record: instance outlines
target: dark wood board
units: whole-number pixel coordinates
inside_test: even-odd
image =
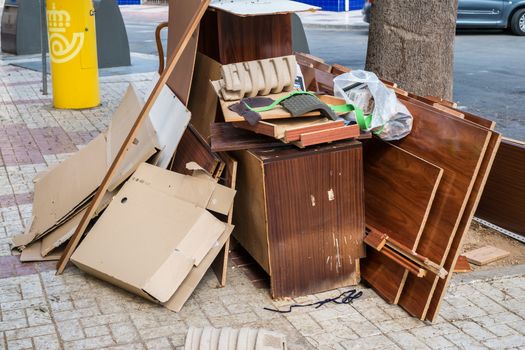
[[[440,279],[435,277],[436,288],[432,297],[426,317],[427,320],[434,322],[438,316],[442,300],[446,293],[447,288],[453,274],[453,270],[457,263],[462,247],[464,238],[467,234],[473,217],[483,192],[497,153],[501,140],[501,135],[491,131],[490,140],[481,165],[479,172],[477,176],[469,199],[457,230],[451,245],[450,249],[443,267],[449,272],[445,279]]]
[[[398,147],[375,138],[365,142],[363,146],[365,190],[365,203],[366,223],[385,232],[396,241],[412,250],[416,249],[427,220],[431,207],[443,173],[442,169]],[[408,271],[398,267],[397,263],[385,258],[383,254],[370,254],[363,263],[362,276],[374,289],[390,303],[397,303]],[[389,272],[380,274],[376,271],[378,265],[384,265],[381,269]]]
[[[476,216],[512,232],[520,235],[525,236],[525,144],[504,138],[498,151],[482,197],[476,212]]]
[[[285,149],[262,153],[264,165],[264,182],[267,195],[268,229],[272,296],[276,298],[300,296],[354,284],[356,283],[356,261],[363,256],[364,217],[362,159],[361,146],[359,142],[346,142],[348,143],[305,150]]]
[[[170,167],[170,170],[183,174],[190,175],[192,172],[185,167],[188,162],[195,162],[198,164],[211,175],[216,175],[221,162],[221,160],[218,155],[214,153],[206,142],[199,134],[191,124],[185,131],[177,148],[174,158]]]
[[[430,213],[418,246],[417,252],[442,266],[445,261],[469,198],[490,138],[490,131],[468,122],[428,106],[414,103],[410,101],[402,101],[414,117],[413,128],[411,134],[401,140],[394,143],[403,149],[432,163],[444,170],[441,183],[436,193]],[[400,298],[399,303],[406,311],[420,319],[424,319],[435,287],[434,278],[427,277],[419,278],[409,275],[407,279]]]
[[[250,149],[263,148],[286,147],[288,145],[271,137],[251,132],[240,128],[236,128],[229,123],[213,123],[211,126],[211,150],[218,152],[227,151],[246,150]]]
[[[242,17],[218,10],[209,10],[201,23],[201,39],[199,43],[199,51],[214,59],[222,64],[226,64],[284,56],[293,54],[291,27],[291,14],[282,14]]]
[[[192,81],[199,34],[198,28],[193,34],[186,47],[175,68],[168,79],[167,84],[181,101],[183,104],[187,105]],[[191,19],[192,14],[197,10],[200,4],[201,0],[170,0],[169,5],[167,59],[167,63],[171,60],[175,49]]]
[[[454,268],[453,273],[465,273],[472,272],[472,268],[466,257],[462,255],[460,255],[457,260]]]

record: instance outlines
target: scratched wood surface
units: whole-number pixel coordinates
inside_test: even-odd
[[[508,139],[503,139],[501,146],[497,153],[495,161],[477,211],[475,216],[493,223],[512,232],[525,236],[525,145]]]
[[[358,283],[356,271],[356,260],[364,255],[363,243],[364,221],[362,159],[361,145],[357,141],[313,148],[305,150],[291,149],[276,150],[272,152],[255,151],[264,163],[264,184],[266,193],[270,194],[266,199],[272,294],[274,298],[291,297],[315,293]]]
[[[411,134],[402,140],[393,143],[405,150],[430,162],[444,170],[443,175],[418,246],[417,252],[427,257],[434,262],[443,266],[469,198],[490,138],[490,131],[468,122],[433,108],[408,101],[403,102],[415,118]],[[426,315],[436,284],[435,279],[428,276],[424,278],[419,278],[409,275],[407,279],[400,298],[399,304],[412,315],[424,319]]]
[[[223,151],[231,151],[252,149],[261,148],[286,147],[287,145],[281,141],[268,136],[254,133],[250,131],[234,127],[231,123],[211,123],[211,134],[210,138],[211,142],[211,149],[218,152]]]
[[[379,229],[401,244],[412,250],[416,249],[427,220],[431,207],[443,173],[442,169],[396,146],[377,139],[373,139],[365,142],[363,147],[365,190],[365,203],[366,223]],[[390,303],[397,303],[408,272],[397,264],[383,255],[374,253],[368,250],[368,254],[362,265],[362,277],[382,296]]]
[[[170,170],[183,174],[192,174],[186,167],[187,162],[195,162],[212,175],[216,174],[221,162],[221,160],[218,155],[211,151],[211,148],[195,129],[190,125],[185,131],[177,148]]]

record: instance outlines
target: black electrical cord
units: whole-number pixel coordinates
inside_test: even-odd
[[[281,310],[264,307],[264,310],[280,313],[290,313],[292,310],[294,308],[315,306],[315,309],[319,308],[324,305],[329,303],[342,304],[351,304],[355,300],[361,297],[363,293],[354,289],[342,293],[338,296],[333,298],[329,298],[324,300],[312,303],[306,304],[296,304],[289,306],[289,310]]]

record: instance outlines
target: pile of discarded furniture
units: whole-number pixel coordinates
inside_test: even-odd
[[[145,100],[130,86],[108,129],[72,157],[36,178],[32,221],[25,234],[14,238],[14,245],[22,251],[21,260],[59,259],[58,270],[61,274],[69,260],[84,271],[176,311],[180,310],[211,265],[223,286],[226,282],[229,241],[231,234],[270,276],[273,298],[294,297],[358,284],[362,279],[389,303],[397,304],[417,319],[435,321],[467,232],[478,205],[501,140],[493,122],[458,109],[455,104],[437,98],[414,95],[387,81],[382,81],[413,117],[410,133],[397,141],[385,141],[362,125],[345,119],[343,115],[360,112],[334,93],[334,78],[351,70],[307,54],[294,52],[291,32],[293,12],[316,9],[308,5],[285,1],[238,4],[196,0],[171,2],[166,66]]]

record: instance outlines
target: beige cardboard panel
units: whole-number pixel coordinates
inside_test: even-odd
[[[123,187],[104,213],[74,253],[72,259],[105,273],[131,285],[141,288],[172,253],[192,227],[204,210],[184,201],[154,190],[137,182],[129,181]]]
[[[130,131],[137,117],[140,113],[144,104],[140,96],[137,92],[134,86],[130,84],[119,106],[113,116],[107,134],[107,151],[108,149],[107,164],[108,169],[112,163]],[[155,149],[160,147],[156,134],[150,119],[146,119],[138,133],[134,143],[130,146],[119,169],[112,180],[108,191],[113,191],[119,184],[132,174],[139,164],[145,161],[156,153]]]
[[[185,130],[189,123],[192,114],[188,110],[171,90],[168,86],[164,86],[158,98],[155,102],[150,113],[150,120],[158,138],[160,151],[154,158],[152,164],[165,169],[168,167]]]
[[[71,219],[56,229],[45,236],[41,240],[41,255],[46,256],[56,248],[60,246],[70,238],[73,234],[76,228],[80,222],[87,208],[85,208],[72,217]]]
[[[204,208],[226,215],[233,204],[233,199],[236,191],[228,187],[217,184],[214,179],[204,176],[188,176],[169,171],[147,164],[141,164],[130,180],[140,182],[151,186],[159,190],[186,201],[193,203],[198,206]]]
[[[194,259],[187,256],[182,251],[175,250],[169,258],[165,261],[145,284],[143,290],[154,297],[157,300],[161,302],[167,302],[184,280],[194,265]]]
[[[180,311],[185,303],[189,298],[206,272],[213,262],[232,233],[233,226],[227,225],[225,230],[209,252],[199,265],[198,267],[193,267],[191,271],[172,297],[167,302],[163,304],[168,309],[176,312]]]
[[[34,218],[31,229],[31,232],[36,234],[44,232],[51,227],[80,203],[96,189],[102,180],[107,167],[106,162],[106,144],[105,135],[101,134],[94,139],[89,144],[54,168],[38,180],[35,184],[35,189],[33,205],[33,212]]]
[[[200,217],[197,220],[191,229],[177,246],[177,249],[193,259],[195,266],[198,266],[224,230],[226,224],[220,221],[207,211],[204,211]]]
[[[62,249],[58,249],[54,252],[44,257],[40,254],[41,250],[42,241],[37,241],[30,245],[26,247],[22,252],[20,256],[20,262],[31,262],[46,261],[50,261],[59,260],[63,252],[63,247]]]
[[[32,241],[35,236],[35,235],[31,230],[32,222],[34,221],[34,217],[31,217],[30,221],[27,223],[23,234],[19,234],[12,237],[11,244],[11,248],[18,248],[23,247],[27,245]]]

